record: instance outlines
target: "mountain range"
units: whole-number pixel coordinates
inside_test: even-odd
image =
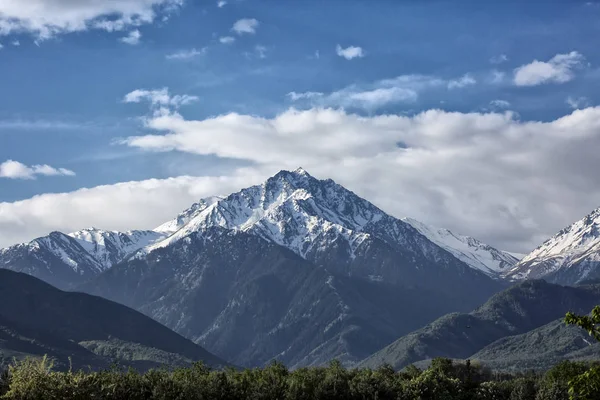
[[[261,366],[276,358],[293,368],[325,364],[335,357],[348,365],[371,365],[385,359],[399,366],[438,354],[458,357],[469,356],[503,338],[526,333],[559,318],[566,304],[582,311],[594,301],[580,303],[567,301],[553,314],[546,313],[534,324],[504,324],[501,313],[469,312],[489,300],[498,304],[497,296],[531,292],[533,309],[549,299],[544,289],[532,290],[528,281],[497,295],[515,283],[532,277],[572,286],[595,276],[595,247],[600,241],[597,229],[598,210],[560,233],[522,259],[474,239],[407,218],[396,218],[329,179],[320,181],[302,169],[280,172],[263,183],[229,195],[204,198],[154,230],[108,231],[91,228],[68,234],[57,232],[0,251],[0,267],[33,275],[59,288],[89,293],[109,299],[141,312],[233,364],[243,366]],[[441,351],[428,339],[435,326],[447,327],[441,330],[458,338]],[[463,342],[464,333],[451,330],[462,320],[471,322],[485,339]],[[502,327],[492,326],[495,317]]]

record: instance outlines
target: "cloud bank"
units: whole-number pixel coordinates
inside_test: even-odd
[[[147,151],[173,151],[241,160],[247,167],[221,177],[185,177],[124,183],[60,194],[45,194],[24,201],[0,204],[0,246],[42,235],[54,229],[69,231],[92,225],[108,229],[150,228],[164,222],[202,196],[229,193],[242,187],[256,184],[281,169],[294,169],[301,165],[318,178],[332,178],[397,217],[408,216],[478,238],[504,249],[519,252],[528,252],[557,231],[600,205],[600,158],[600,107],[589,107],[548,122],[521,121],[511,112],[465,113],[430,110],[412,116],[392,115],[363,116],[332,108],[290,109],[271,118],[231,113],[200,120],[188,120],[174,110],[178,103],[168,92],[146,90],[128,94],[130,101],[148,100],[152,104],[165,105],[161,113],[152,112],[144,121],[148,134],[128,137],[120,144]]]

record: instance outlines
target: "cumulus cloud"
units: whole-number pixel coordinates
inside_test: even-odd
[[[76,174],[72,171],[64,168],[55,168],[48,165],[38,165],[28,166],[20,162],[12,160],[8,160],[0,164],[0,178],[19,179],[35,179],[38,175],[49,176],[56,176],[60,175],[65,176],[73,176]]]
[[[152,115],[144,120],[148,134],[124,139],[124,145],[149,151],[176,151],[241,160],[252,167],[237,170],[220,177],[186,177],[125,183],[61,194],[40,195],[25,201],[0,204],[0,246],[46,234],[52,230],[72,231],[91,225],[109,229],[151,228],[169,219],[200,197],[227,193],[259,182],[281,169],[294,169],[301,165],[318,178],[332,178],[395,216],[408,216],[479,238],[501,248],[526,253],[557,231],[600,205],[600,158],[600,106],[576,111],[552,121],[522,121],[511,113],[465,113],[430,110],[411,116],[394,115],[360,116],[340,109],[317,108],[301,111],[292,109],[270,118],[232,113],[199,120],[190,120],[173,111]],[[149,99],[153,96],[132,95],[133,99]]]
[[[119,40],[124,43],[130,45],[136,45],[140,43],[141,37],[142,36],[140,31],[138,30],[133,30],[126,35],[128,36],[121,37]]]
[[[137,89],[125,95],[122,102],[129,103],[139,103],[143,101],[147,101],[154,107],[172,107],[177,108],[197,101],[199,97],[185,94],[183,95],[170,95],[168,88],[163,88],[155,90]]]
[[[589,99],[585,97],[580,97],[576,98],[576,97],[569,96],[566,100],[566,104],[568,104],[570,108],[574,109],[578,109],[587,107],[591,104],[590,103]]]
[[[231,30],[239,35],[248,34],[255,34],[257,29],[259,25],[259,21],[255,19],[244,18],[246,19],[241,19],[235,22]]]
[[[578,52],[574,51],[566,54],[558,54],[547,62],[536,60],[529,64],[524,65],[514,70],[514,84],[518,86],[534,86],[547,83],[564,83],[570,81],[574,78],[576,69],[582,67],[585,60],[584,56]]]
[[[226,37],[221,37],[219,38],[219,42],[223,44],[231,44],[235,42],[235,38],[231,36],[224,36]]]
[[[34,35],[39,40],[47,39],[56,35],[93,29],[100,29],[110,31],[120,31],[145,24],[152,23],[159,14],[167,15],[182,5],[185,0],[113,0],[109,1],[83,0],[74,1],[70,0],[2,0],[0,4],[0,35],[7,35],[17,33],[28,33]]]
[[[196,57],[205,54],[207,50],[206,48],[203,48],[199,50],[198,50],[194,48],[187,50],[183,50],[173,53],[166,55],[165,57],[170,60],[188,60]]]
[[[466,74],[461,77],[457,79],[451,80],[449,81],[447,85],[448,89],[452,89],[463,88],[468,86],[475,85],[477,82],[474,77],[470,74]]]
[[[332,109],[289,110],[272,118],[235,114],[228,114],[202,120],[187,120],[176,113],[149,118],[145,124],[156,133],[126,138],[123,144],[151,151],[177,151],[244,160],[252,163],[258,176],[266,176],[283,168],[293,169],[301,165],[318,177],[334,179],[396,216],[409,216],[477,237],[508,250],[527,252],[558,230],[600,205],[600,177],[596,172],[600,166],[600,107],[580,110],[550,122],[523,122],[510,113],[464,113],[430,110],[413,116],[385,115],[366,117]]]
[[[351,60],[355,58],[361,58],[365,56],[365,54],[362,48],[360,47],[354,46],[350,46],[346,48],[343,48],[338,44],[336,48],[336,54],[341,57],[345,58],[347,60]]]

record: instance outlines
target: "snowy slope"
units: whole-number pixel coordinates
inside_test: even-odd
[[[408,223],[418,230],[420,233],[439,246],[448,251],[457,258],[470,266],[483,272],[491,276],[498,276],[501,272],[514,266],[519,260],[514,256],[506,252],[498,250],[471,237],[456,234],[446,229],[432,227],[410,218],[403,218],[403,221]]]
[[[362,273],[374,264],[365,259],[369,251],[374,251],[375,242],[384,242],[388,247],[400,252],[413,267],[418,269],[428,263],[434,263],[441,268],[460,268],[457,264],[491,275],[517,262],[515,258],[470,238],[453,235],[447,231],[430,229],[416,222],[410,223],[393,217],[331,180],[318,180],[301,168],[294,171],[281,171],[262,184],[250,187],[225,197],[207,199],[195,204],[172,221],[168,222],[156,230],[175,233],[139,251],[136,256],[142,257],[156,249],[166,247],[197,232],[203,232],[213,227],[250,233],[285,247],[311,262],[320,264],[334,257],[339,260],[338,265],[348,265],[361,256]],[[374,271],[366,277],[373,280],[381,279],[382,270]]]
[[[180,227],[172,235],[165,239],[147,247],[139,253],[140,256],[157,248],[165,247],[195,232],[201,232],[211,227],[217,227],[251,233],[288,248],[305,258],[310,253],[339,239],[349,244],[350,254],[368,237],[374,235],[397,245],[407,244],[406,235],[418,235],[417,231],[409,225],[388,215],[372,204],[330,180],[319,181],[300,168],[294,172],[282,171],[262,184],[247,188],[223,198],[212,198],[199,202],[178,216],[175,220],[168,222],[157,229],[164,232]]]
[[[0,250],[0,267],[26,273],[35,276],[61,288],[68,288],[72,285],[96,276],[138,249],[165,237],[164,233],[149,231],[135,231],[123,232],[107,231],[91,228],[66,235],[60,232],[53,232],[46,236],[35,239],[30,242],[19,244]]]
[[[587,279],[600,277],[599,267],[600,263],[600,207],[580,220],[562,230],[553,237],[549,239],[525,257],[513,268],[506,273],[507,278],[514,280],[543,278],[557,283],[568,284],[574,284]]]
[[[162,239],[166,236],[164,233],[152,231],[143,231],[137,230],[124,232],[112,231],[107,231],[94,228],[89,228],[76,232],[71,233],[67,236],[74,238],[83,249],[102,266],[103,270],[110,268],[111,266],[120,261],[127,255],[153,243],[158,240]]]
[[[197,203],[194,203],[191,207],[179,214],[176,218],[165,223],[154,229],[155,232],[163,233],[166,237],[167,236],[179,230],[191,220],[207,208],[223,198],[220,196],[213,196],[201,200]]]

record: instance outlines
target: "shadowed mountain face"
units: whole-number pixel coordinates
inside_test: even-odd
[[[551,284],[541,281],[527,281],[495,295],[483,305],[469,314],[449,314],[416,331],[404,336],[361,362],[361,366],[374,367],[387,363],[399,369],[418,361],[437,357],[460,358],[467,358],[499,339],[531,331],[564,316],[566,312],[588,313],[592,307],[600,302],[600,285],[595,285],[576,287],[568,287]]]
[[[124,306],[105,299],[81,293],[63,292],[31,276],[6,270],[0,270],[0,354],[3,362],[11,361],[13,356],[22,357],[27,355],[40,356],[46,354],[57,359],[60,367],[68,366],[68,357],[72,357],[74,367],[106,368],[114,361],[144,369],[153,366],[168,365],[188,365],[192,362],[201,360],[211,366],[222,366],[227,364],[202,348],[142,314]]]
[[[434,292],[424,287],[403,287],[390,283],[332,273],[325,268],[311,263],[288,250],[254,235],[212,227],[200,235],[192,235],[167,247],[156,250],[143,257],[116,266],[82,288],[134,307],[236,364],[247,366],[263,365],[272,359],[278,359],[293,367],[325,364],[335,357],[351,364],[387,344],[401,332],[406,333],[446,311],[471,308],[469,300]]]

